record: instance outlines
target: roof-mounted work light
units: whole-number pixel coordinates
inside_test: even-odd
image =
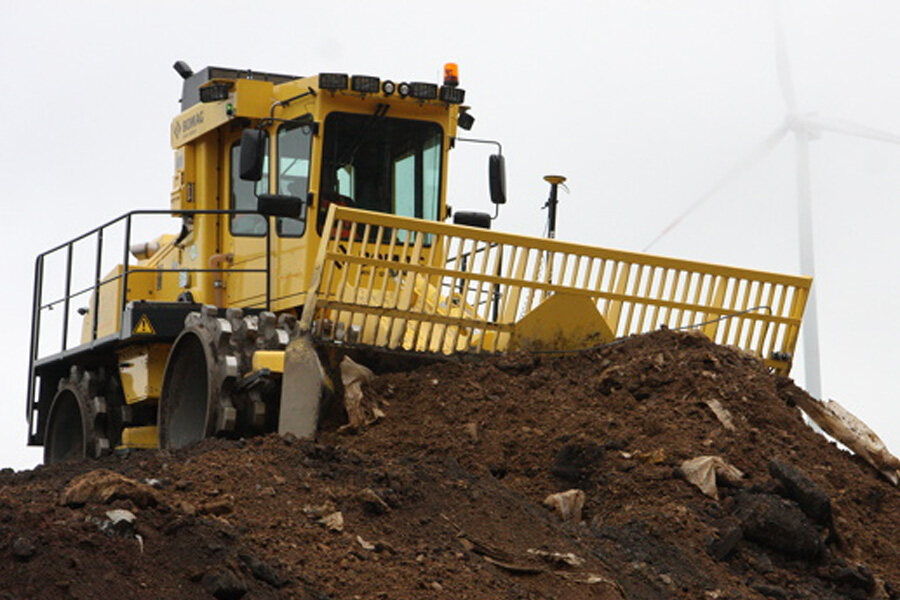
[[[414,98],[421,100],[432,100],[437,98],[438,90],[436,84],[421,82],[412,82],[410,85],[409,95]]]
[[[440,89],[439,97],[441,101],[453,104],[463,104],[465,97],[465,90],[457,87],[444,85]]]
[[[468,111],[468,107],[461,107],[458,115],[457,120],[459,127],[465,130],[471,130],[474,124],[475,118]]]
[[[345,90],[348,86],[348,74],[330,73],[319,73],[319,88],[326,90]]]
[[[232,84],[225,82],[215,82],[200,88],[199,93],[200,101],[205,103],[223,100],[227,99]]]
[[[380,80],[378,77],[359,75],[352,75],[350,86],[352,91],[362,93],[377,93],[380,88]]]
[[[381,85],[381,90],[385,96],[391,96],[396,90],[396,85],[393,81],[389,80],[385,80]]]

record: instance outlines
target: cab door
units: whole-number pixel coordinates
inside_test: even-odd
[[[219,258],[223,265],[229,268],[222,279],[224,290],[224,306],[239,307],[266,308],[266,249],[267,225],[266,218],[258,214],[238,214],[221,220],[223,231],[223,253]],[[269,192],[271,143],[267,147],[267,151],[263,165],[263,175],[259,182],[243,181],[239,176],[240,152],[240,137],[231,140],[225,151],[228,176],[222,201],[225,209],[255,211],[257,207],[257,194]]]
[[[316,249],[311,246],[308,223],[310,192],[311,161],[313,137],[310,127],[293,122],[280,124],[277,130],[275,148],[277,169],[274,175],[274,188],[278,194],[294,196],[304,201],[304,212],[301,219],[279,217],[273,219],[272,254],[273,271],[272,292],[273,309],[283,310],[303,305],[308,286],[309,270]]]
[[[257,214],[241,214],[223,220],[224,250],[230,269],[225,278],[225,299],[228,306],[266,308],[266,268],[270,273],[269,291],[272,310],[284,310],[301,304],[306,290],[306,218],[267,218]],[[259,182],[247,182],[239,178],[240,139],[233,140],[228,152],[228,209],[255,210],[257,206],[257,194],[269,192],[294,196],[306,201],[309,190],[310,161],[312,137],[309,127],[292,122],[283,122],[274,127],[271,133],[263,168],[263,176]],[[272,254],[267,266],[266,253]]]

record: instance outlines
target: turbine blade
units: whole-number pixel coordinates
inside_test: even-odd
[[[824,119],[812,117],[803,119],[804,125],[809,128],[832,132],[846,135],[890,143],[900,144],[900,134],[898,134],[874,128],[843,119]]]
[[[697,209],[711,198],[723,188],[741,175],[771,151],[781,140],[788,131],[788,127],[785,123],[777,128],[768,136],[758,144],[746,155],[738,161],[703,194],[671,222],[642,249],[643,253],[647,251]]]
[[[778,0],[773,0],[775,28],[776,58],[776,64],[778,77],[782,94],[788,114],[794,114],[797,110],[796,95],[793,80],[790,62],[787,51],[785,35],[781,17],[780,6]]]

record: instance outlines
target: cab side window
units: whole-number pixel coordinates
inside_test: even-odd
[[[240,150],[240,140],[232,145],[230,155],[230,200],[229,207],[233,210],[256,210],[257,206],[256,194],[267,192],[269,176],[269,158],[267,150],[263,165],[262,177],[259,182],[246,181],[239,178]],[[231,215],[230,226],[230,232],[236,236],[252,236],[261,237],[266,235],[266,222],[263,216],[256,214]]]
[[[308,194],[310,161],[311,134],[309,128],[295,123],[286,123],[279,128],[277,136],[278,148],[278,193],[297,197],[305,200]],[[277,224],[277,234],[284,237],[299,237],[304,234],[306,225],[305,220],[289,218],[279,218]]]

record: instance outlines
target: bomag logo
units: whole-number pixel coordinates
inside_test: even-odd
[[[204,122],[204,112],[199,112],[195,114],[176,121],[173,124],[173,135],[177,138],[183,134],[189,134],[192,129],[200,125]]]

